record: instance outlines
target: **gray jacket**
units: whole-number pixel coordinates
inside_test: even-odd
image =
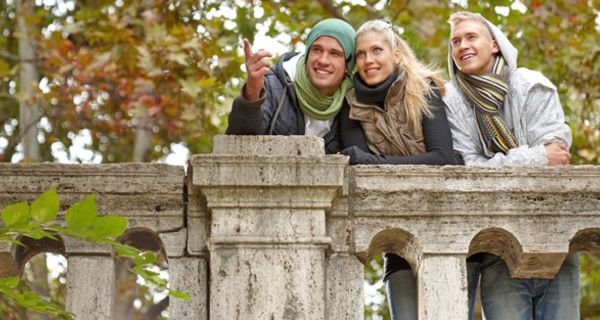
[[[547,165],[548,161],[544,145],[550,142],[561,142],[570,147],[572,139],[571,130],[565,122],[565,118],[556,88],[548,79],[539,72],[517,67],[517,50],[500,30],[486,20],[502,54],[506,61],[510,71],[508,94],[500,113],[508,126],[515,134],[519,147],[511,149],[507,154],[500,153],[492,154],[488,153],[478,128],[474,112],[470,105],[454,83],[455,79],[454,75],[456,67],[452,59],[450,47],[448,60],[449,70],[452,81],[446,84],[446,93],[444,100],[448,107],[447,114],[453,138],[454,147],[456,151],[460,152],[466,165],[490,166],[503,165]]]

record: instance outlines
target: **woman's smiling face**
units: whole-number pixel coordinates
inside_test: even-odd
[[[375,31],[369,31],[358,36],[356,43],[356,59],[359,75],[366,84],[370,86],[375,86],[385,81],[395,70],[395,66],[400,60],[400,55],[399,50],[393,50],[390,44],[383,33]]]

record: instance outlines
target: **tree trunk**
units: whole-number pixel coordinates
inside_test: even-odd
[[[40,150],[39,144],[37,139],[38,133],[38,129],[37,124],[40,118],[40,110],[34,99],[35,89],[39,81],[39,73],[35,61],[35,53],[29,33],[29,27],[26,22],[25,18],[34,14],[34,2],[30,0],[17,0],[17,20],[19,36],[18,42],[20,62],[20,71],[19,75],[20,81],[20,104],[19,127],[24,156],[26,160],[37,162],[41,161]]]
[[[136,129],[136,133],[134,145],[134,151],[133,158],[134,162],[148,162],[150,159],[150,154],[152,146],[152,132],[153,120],[144,107],[142,110],[142,114],[138,117],[139,123]]]

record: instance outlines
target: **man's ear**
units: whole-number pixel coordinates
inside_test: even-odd
[[[496,40],[492,40],[492,53],[494,53],[494,54],[499,52],[500,51],[497,43]]]

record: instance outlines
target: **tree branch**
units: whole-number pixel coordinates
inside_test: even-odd
[[[146,320],[154,320],[158,319],[162,311],[166,309],[169,305],[169,296],[167,296],[157,303],[148,308],[147,312],[145,313],[144,318]]]
[[[5,149],[5,150],[9,150],[16,147],[23,137],[25,132],[27,132],[33,125],[37,125],[40,120],[46,115],[44,111],[41,111],[40,114],[35,121],[30,122],[25,128],[19,128],[19,133],[16,138],[11,139],[10,138],[9,143]]]
[[[35,62],[39,60],[41,59],[23,59],[21,58],[17,55],[13,54],[6,50],[0,49],[0,57],[2,57],[10,60],[22,62]]]
[[[318,0],[322,7],[328,13],[332,16],[339,19],[343,20],[347,21],[346,20],[341,13],[339,13],[333,3],[329,0]]]
[[[13,54],[6,50],[2,49],[0,51],[0,56],[11,60],[20,61],[20,57],[17,55]]]

